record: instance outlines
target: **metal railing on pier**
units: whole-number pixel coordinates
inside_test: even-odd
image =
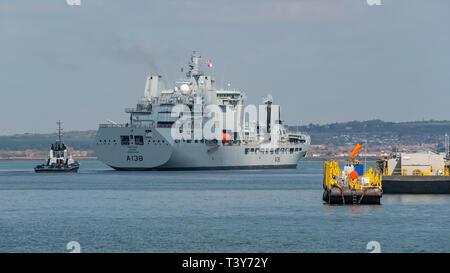
[[[410,175],[415,176],[450,176],[450,169],[448,168],[444,168],[440,167],[434,171],[433,170],[427,171],[422,171],[418,169],[412,169],[414,170],[408,169],[403,169],[397,168],[393,169],[391,173],[389,168],[384,169],[383,175],[390,176],[388,175],[399,176],[406,176]]]

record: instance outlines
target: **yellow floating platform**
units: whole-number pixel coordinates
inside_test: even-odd
[[[344,170],[341,170],[337,161],[324,162],[323,187],[324,188],[323,199],[327,204],[379,204],[383,193],[382,186],[382,176],[380,172],[371,167],[367,172],[363,173],[364,166],[360,164],[358,160],[349,160],[345,162]]]

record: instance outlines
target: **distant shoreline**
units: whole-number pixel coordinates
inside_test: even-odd
[[[336,156],[329,156],[327,157],[311,157],[301,158],[300,161],[329,161],[333,160],[338,161],[343,161],[351,159],[347,156],[346,157]],[[369,158],[369,156],[365,158],[363,157],[358,157],[354,159],[357,159],[361,162],[367,161],[368,162],[375,162],[380,159],[382,158],[380,157],[370,156]]]
[[[318,161],[316,162],[333,160],[342,161],[350,158],[346,157],[335,157],[329,156],[331,157],[313,157],[315,158],[309,157],[300,159],[300,161]],[[0,161],[32,161],[45,160],[48,158],[0,158]],[[96,157],[74,157],[75,160],[83,161],[88,160],[98,160],[98,158]],[[379,159],[375,157],[367,157],[366,159],[362,158],[359,158],[360,162],[365,160],[369,162],[374,162]]]
[[[0,158],[0,161],[34,161],[43,160],[47,160],[47,158]],[[73,157],[74,160],[82,161],[87,160],[98,160],[98,158],[96,157]]]

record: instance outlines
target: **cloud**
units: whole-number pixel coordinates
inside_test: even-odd
[[[143,43],[128,45],[125,44],[124,40],[117,36],[105,38],[106,53],[111,56],[112,56],[117,60],[121,62],[134,63],[143,64],[147,66],[154,72],[160,71],[158,67],[157,62],[154,56],[151,52],[154,51],[153,45],[147,43]]]
[[[241,2],[239,8],[233,5],[221,5],[217,3],[212,4],[208,3],[202,3],[191,1],[184,4],[185,9],[180,15],[191,20],[193,18],[202,21],[212,21],[236,23],[245,22],[284,22],[306,20],[324,20],[333,19],[351,16],[355,14],[355,9],[359,6],[346,0],[338,1],[300,0],[296,1],[292,0],[279,0],[277,1],[249,1]]]
[[[328,3],[323,3],[316,1],[290,1],[284,2],[280,1],[282,2],[267,3],[263,5],[259,8],[259,14],[262,18],[266,17],[272,20],[288,21],[297,20],[305,18],[333,18],[341,16],[343,12],[339,5],[335,5]]]

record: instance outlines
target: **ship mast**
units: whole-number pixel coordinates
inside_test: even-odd
[[[189,78],[194,78],[197,82],[199,77],[200,76],[204,74],[201,70],[200,72],[200,62],[201,56],[195,51],[193,51],[190,61],[188,64],[188,71],[185,75]]]
[[[271,111],[273,100],[272,96],[270,95],[269,95],[265,98],[264,99],[264,104],[266,104],[266,110],[267,118],[266,122],[267,122],[266,128],[266,132],[269,133],[271,133]]]
[[[60,120],[56,123],[58,126],[58,142],[61,142],[62,130],[61,126],[62,122]]]
[[[450,159],[450,152],[449,137],[448,133],[446,133],[445,136],[445,149],[446,157]]]

